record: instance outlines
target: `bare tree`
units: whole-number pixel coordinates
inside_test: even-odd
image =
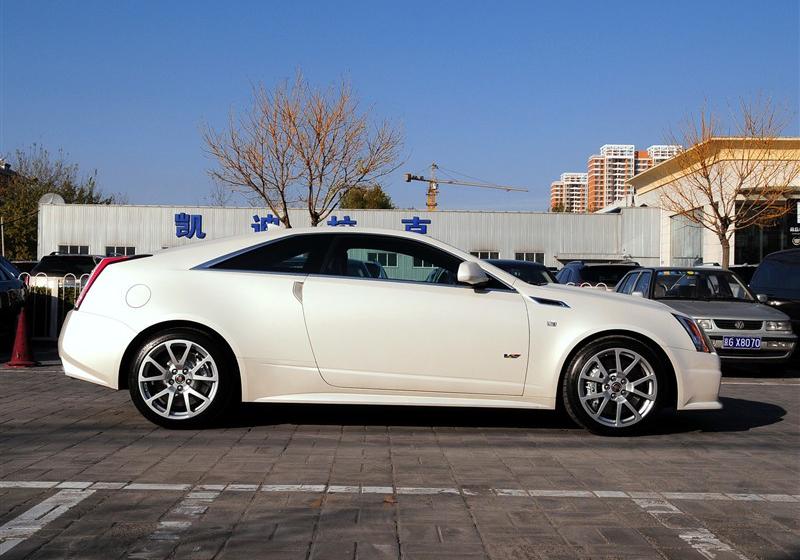
[[[696,119],[689,118],[679,135],[672,135],[671,144],[685,146],[676,157],[681,161],[681,175],[661,189],[660,202],[663,208],[713,232],[719,240],[722,251],[722,267],[727,268],[730,262],[730,240],[735,232],[749,227],[770,225],[789,212],[788,195],[798,188],[792,184],[800,172],[800,162],[781,146],[780,135],[786,123],[781,114],[769,101],[758,100],[752,103],[741,101],[738,121],[732,128],[723,130],[718,117],[705,107]]]
[[[361,112],[349,84],[345,83],[326,89],[314,89],[299,74],[292,84],[283,83],[270,92],[262,86],[255,87],[251,109],[238,117],[231,115],[227,128],[220,133],[206,127],[204,138],[209,153],[216,159],[217,168],[210,171],[211,176],[219,183],[251,197],[251,201],[263,201],[287,228],[291,226],[288,208],[302,206],[307,208],[312,226],[316,226],[330,215],[349,189],[374,185],[378,179],[396,170],[402,139],[399,130],[386,121],[373,125],[368,112]]]

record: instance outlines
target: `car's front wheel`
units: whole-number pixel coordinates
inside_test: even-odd
[[[201,331],[190,329],[172,329],[154,335],[142,344],[128,371],[128,386],[133,402],[141,413],[152,422],[168,428],[193,428],[208,425],[236,403],[237,372],[232,359],[220,343]]]
[[[663,365],[656,354],[646,345],[636,339],[624,336],[609,336],[595,340],[579,351],[570,361],[562,385],[562,397],[566,410],[576,422],[593,432],[608,435],[626,435],[643,430],[651,423],[662,403],[666,387],[666,373]]]

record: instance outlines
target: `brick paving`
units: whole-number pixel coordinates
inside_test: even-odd
[[[585,433],[554,412],[334,406],[247,405],[222,428],[202,431],[166,431],[141,419],[126,394],[66,378],[56,364],[33,370],[0,370],[0,539],[9,539],[15,520],[58,493],[89,493],[65,510],[50,514],[40,528],[0,555],[5,558],[350,558],[800,558],[800,381],[792,375],[781,378],[729,378],[723,388],[723,411],[666,416],[658,434],[632,438],[602,438]],[[23,481],[48,482],[51,487],[20,488]]]

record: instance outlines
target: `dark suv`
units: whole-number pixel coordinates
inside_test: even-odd
[[[90,274],[103,257],[91,255],[84,255],[57,253],[52,253],[43,257],[30,272],[31,276],[35,276],[41,273],[45,274],[50,277],[63,277],[69,274],[73,275],[77,278]]]
[[[568,263],[557,273],[556,278],[560,284],[570,284],[581,286],[599,287],[613,290],[621,278],[631,271],[639,268],[639,264],[631,261],[617,262],[589,263],[582,261],[573,261]]]
[[[756,294],[766,296],[767,303],[789,316],[795,333],[800,335],[800,249],[789,249],[767,255],[754,273],[749,285],[752,292]]]

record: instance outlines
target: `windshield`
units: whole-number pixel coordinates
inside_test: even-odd
[[[722,270],[699,271],[695,270],[665,270],[657,271],[653,295],[654,299],[670,299],[693,300],[754,301],[753,297],[741,282],[732,273]]]
[[[635,265],[628,266],[618,265],[592,265],[583,267],[581,271],[581,282],[587,282],[593,284],[601,283],[613,288],[624,275],[639,267]]]
[[[490,263],[529,284],[540,285],[557,282],[548,269],[536,265],[516,264],[503,263],[495,261],[489,261]]]

